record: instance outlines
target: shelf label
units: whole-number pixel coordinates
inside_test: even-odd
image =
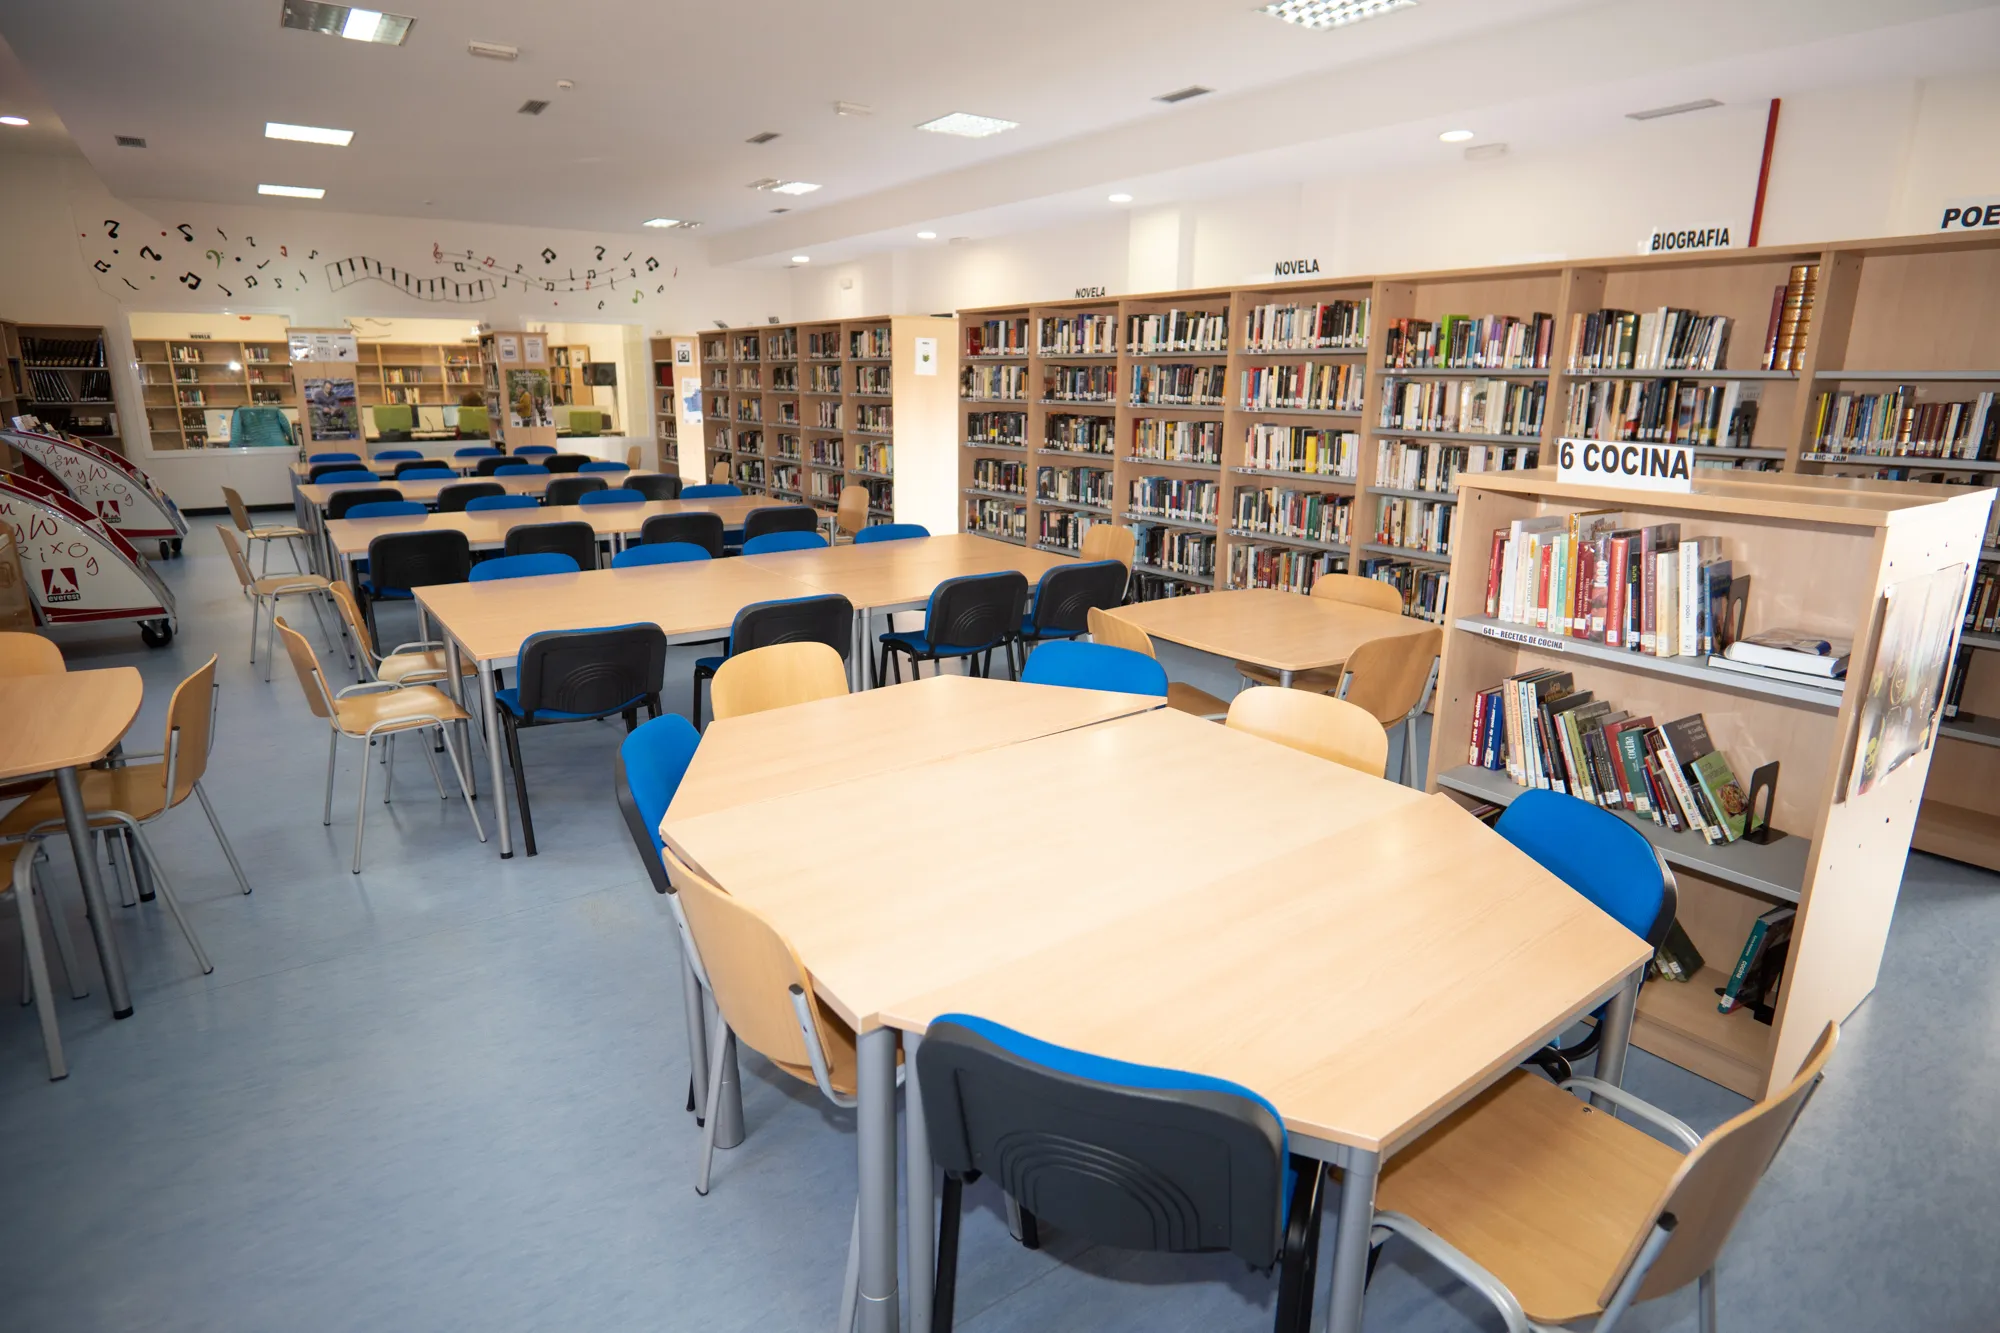
[[[1937,230],[1941,232],[2000,228],[2000,194],[1945,201]]]
[[[1281,278],[1319,274],[1321,270],[1320,264],[1316,257],[1308,259],[1295,259],[1275,261],[1273,267],[1273,278]]]
[[[1463,628],[1474,628],[1484,637],[1512,642],[1539,649],[1557,652],[1568,652],[1567,640],[1542,634],[1526,628],[1519,628],[1501,623],[1473,620],[1462,620],[1457,623]]]
[[[913,339],[915,360],[914,373],[920,376],[937,376],[937,346],[938,340],[934,337],[918,337]]]
[[[1674,253],[1687,251],[1731,248],[1731,228],[1727,223],[1690,227],[1657,227],[1652,230],[1647,242],[1642,248],[1642,253]]]
[[[1565,437],[1557,443],[1558,481],[1639,490],[1691,493],[1695,453],[1692,445],[1637,442],[1605,442]]]
[[[1108,294],[1105,286],[1098,285],[1096,286],[1082,286],[1075,288],[1075,298],[1080,299],[1102,298]]]

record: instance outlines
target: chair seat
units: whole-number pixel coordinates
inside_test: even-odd
[[[1516,1070],[1389,1161],[1378,1183],[1377,1209],[1407,1214],[1500,1278],[1537,1323],[1561,1324],[1596,1314],[1609,1281],[1624,1262],[1632,1237],[1645,1228],[1683,1158],[1674,1149],[1530,1072]]]
[[[469,720],[468,715],[444,693],[426,684],[396,690],[384,690],[352,695],[334,701],[336,726],[353,736],[363,734],[372,728],[384,731],[402,730],[429,725],[432,717],[445,721]]]
[[[1344,669],[1341,664],[1328,667],[1310,669],[1295,673],[1292,688],[1331,694],[1338,690]],[[1275,686],[1280,684],[1279,673],[1260,665],[1238,660],[1233,665],[1239,674],[1261,685]]]
[[[1228,703],[1214,695],[1186,683],[1169,681],[1168,685],[1167,704],[1170,709],[1204,717],[1228,713]]]
[[[694,672],[702,674],[713,675],[726,660],[724,656],[716,655],[699,657],[694,664]]]
[[[323,591],[329,586],[329,580],[323,576],[303,573],[292,573],[266,576],[256,579],[252,585],[253,591],[260,597],[286,592]]]
[[[534,716],[537,723],[593,720],[599,717],[615,715],[627,709],[639,707],[646,702],[646,696],[639,695],[621,705],[607,710],[603,713],[575,713],[547,708],[536,709]],[[524,713],[519,701],[518,686],[495,690],[496,703],[517,719],[524,718]]]
[[[363,595],[376,600],[400,600],[413,599],[414,595],[411,589],[378,588],[370,582],[363,581],[360,586]]]
[[[449,674],[446,653],[441,649],[425,650],[391,654],[377,666],[376,673],[378,679],[385,682],[403,684],[424,677],[444,678]],[[466,676],[477,675],[476,665],[467,658],[461,658],[460,673]]]
[[[1031,607],[1029,613],[1024,616],[1020,631],[1020,637],[1040,641],[1076,639],[1088,631],[1082,629],[1043,628],[1037,631]]]
[[[294,526],[272,526],[255,526],[244,535],[247,540],[283,539],[304,537],[309,535],[305,529]]]
[[[899,648],[918,657],[952,657],[967,656],[985,651],[995,645],[952,645],[934,644],[919,633],[909,632],[883,632],[878,638],[886,645]]]
[[[164,763],[149,763],[110,769],[79,769],[79,785],[84,802],[94,819],[100,812],[118,811],[142,822],[156,817],[164,811]],[[0,836],[22,835],[35,826],[64,818],[55,782],[49,780],[0,821]]]

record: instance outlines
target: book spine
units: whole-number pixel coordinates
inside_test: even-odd
[[[1609,569],[1607,573],[1607,609],[1604,641],[1608,647],[1625,647],[1625,608],[1629,595],[1628,574],[1630,538],[1618,537],[1609,540],[1610,554]]]
[[[1679,586],[1678,590],[1679,632],[1675,655],[1693,655],[1698,651],[1700,610],[1702,605],[1700,582],[1700,544],[1693,540],[1683,540],[1679,552]]]
[[[1761,951],[1769,926],[1764,917],[1759,917],[1753,924],[1731,975],[1718,1002],[1718,1012],[1726,1014],[1739,1007],[1738,995],[1745,979]]]
[[[1673,790],[1675,800],[1691,826],[1701,833],[1706,842],[1715,843],[1719,840],[1704,819],[1702,810],[1683,769],[1670,748],[1663,746],[1660,761],[1661,772]]]
[[[1639,543],[1641,555],[1641,574],[1638,591],[1639,629],[1637,647],[1642,653],[1651,654],[1656,650],[1657,565],[1653,531],[1649,528],[1642,531]]]
[[[1486,712],[1489,700],[1488,691],[1481,691],[1476,695],[1468,744],[1468,764],[1477,765],[1481,762],[1482,742],[1485,730]]]

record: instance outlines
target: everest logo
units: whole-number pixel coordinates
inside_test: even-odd
[[[66,567],[52,568],[45,567],[40,571],[44,588],[44,602],[48,604],[75,602],[80,600],[75,569]]]
[[[121,518],[120,502],[115,499],[99,499],[96,504],[99,518],[107,524],[115,526],[120,522]]]

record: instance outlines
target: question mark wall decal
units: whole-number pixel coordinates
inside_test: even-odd
[[[114,219],[105,219],[104,224],[107,230],[107,237],[111,239],[117,239],[119,235],[119,231],[120,223]]]
[[[142,246],[141,255],[158,263],[163,257],[148,245]]]

